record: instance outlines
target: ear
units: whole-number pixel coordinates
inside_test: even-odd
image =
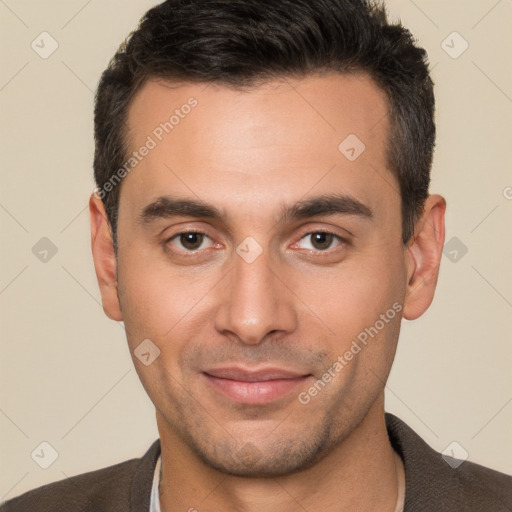
[[[429,307],[433,299],[438,277],[445,237],[445,221],[446,201],[440,195],[430,195],[426,200],[423,213],[416,223],[414,234],[408,246],[406,255],[407,277],[407,286],[403,312],[403,317],[409,320],[414,320],[423,314]]]
[[[94,264],[97,278],[102,298],[103,311],[111,320],[122,321],[122,316],[117,292],[116,261],[113,244],[113,240],[111,228],[102,200],[93,193],[90,198],[89,204],[91,231],[91,241]]]

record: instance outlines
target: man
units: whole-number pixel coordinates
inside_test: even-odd
[[[401,25],[388,24],[383,8],[358,0],[170,0],[150,10],[103,74],[96,98],[94,167],[98,190],[90,199],[92,250],[105,313],[114,320],[123,321],[136,370],[156,409],[160,437],[143,457],[38,488],[4,504],[4,511],[273,511],[512,511],[512,478],[466,461],[454,469],[398,418],[384,413],[384,388],[396,350],[402,318],[412,320],[425,313],[434,296],[444,239],[445,199],[427,192],[435,136],[433,91],[425,54]]]

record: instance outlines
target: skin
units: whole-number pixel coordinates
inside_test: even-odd
[[[367,75],[329,75],[277,80],[243,91],[213,84],[147,82],[136,95],[129,109],[128,128],[133,151],[142,146],[154,129],[192,96],[199,104],[126,176],[121,185],[118,230],[119,253],[116,261],[110,228],[101,199],[92,194],[90,204],[93,255],[105,313],[114,320],[123,320],[134,365],[155,408],[162,449],[162,477],[160,496],[163,511],[196,509],[200,511],[322,510],[393,511],[397,498],[397,480],[400,469],[387,436],[384,415],[384,388],[395,354],[402,317],[411,320],[424,313],[433,299],[444,240],[445,199],[437,195],[429,196],[410,243],[403,247],[399,186],[387,164],[386,144],[389,127],[386,96]],[[238,365],[251,369],[279,366],[306,376],[292,391],[264,404],[245,403],[222,395],[203,375],[211,367]],[[340,213],[276,222],[284,205],[331,193],[348,195],[372,209],[372,217]],[[178,216],[141,221],[140,215],[147,205],[164,195],[207,202],[224,212],[223,220]],[[358,335],[376,322],[395,303],[402,308],[307,405],[298,400],[349,348]],[[367,147],[355,161],[349,161],[337,147],[350,134],[355,134]],[[147,367],[133,353],[143,339],[149,339],[160,349],[160,355]],[[263,252],[250,264],[236,250],[248,236],[255,239]],[[198,231],[207,236],[192,238],[198,249],[176,234]],[[321,239],[313,234],[327,231],[337,236]]]

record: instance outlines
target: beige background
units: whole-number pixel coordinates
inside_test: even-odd
[[[94,186],[92,175],[92,124],[93,92],[100,74],[119,44],[153,1],[74,0],[60,1],[0,0],[2,74],[0,80],[2,185],[0,199],[2,238],[0,289],[2,328],[0,419],[2,471],[0,482],[0,496],[7,499],[39,485],[142,455],[157,436],[153,406],[140,384],[130,358],[122,326],[107,319],[103,314],[90,251],[87,199]],[[426,315],[414,322],[405,322],[395,364],[387,389],[387,409],[401,417],[440,452],[455,440],[469,453],[469,459],[512,474],[512,268],[512,188],[510,126],[512,107],[512,36],[512,2],[508,0],[389,0],[390,13],[401,18],[430,53],[437,95],[438,141],[431,190],[448,198],[447,241],[455,237],[469,249],[456,263],[444,255],[436,300]],[[48,31],[60,46],[48,59],[42,59],[30,46],[42,31]],[[58,459],[45,471],[30,456],[44,440],[58,451]],[[445,53],[441,43],[456,30],[470,46],[456,59]],[[48,237],[59,251],[44,264],[31,251],[42,237]],[[461,51],[463,41],[455,35],[445,40],[452,53]]]

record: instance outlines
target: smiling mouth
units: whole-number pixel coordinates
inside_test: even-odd
[[[286,396],[313,376],[309,374],[304,374],[277,368],[271,368],[255,371],[251,371],[233,367],[229,368],[214,369],[202,372],[208,385],[215,391],[236,402],[253,405],[262,405]]]

